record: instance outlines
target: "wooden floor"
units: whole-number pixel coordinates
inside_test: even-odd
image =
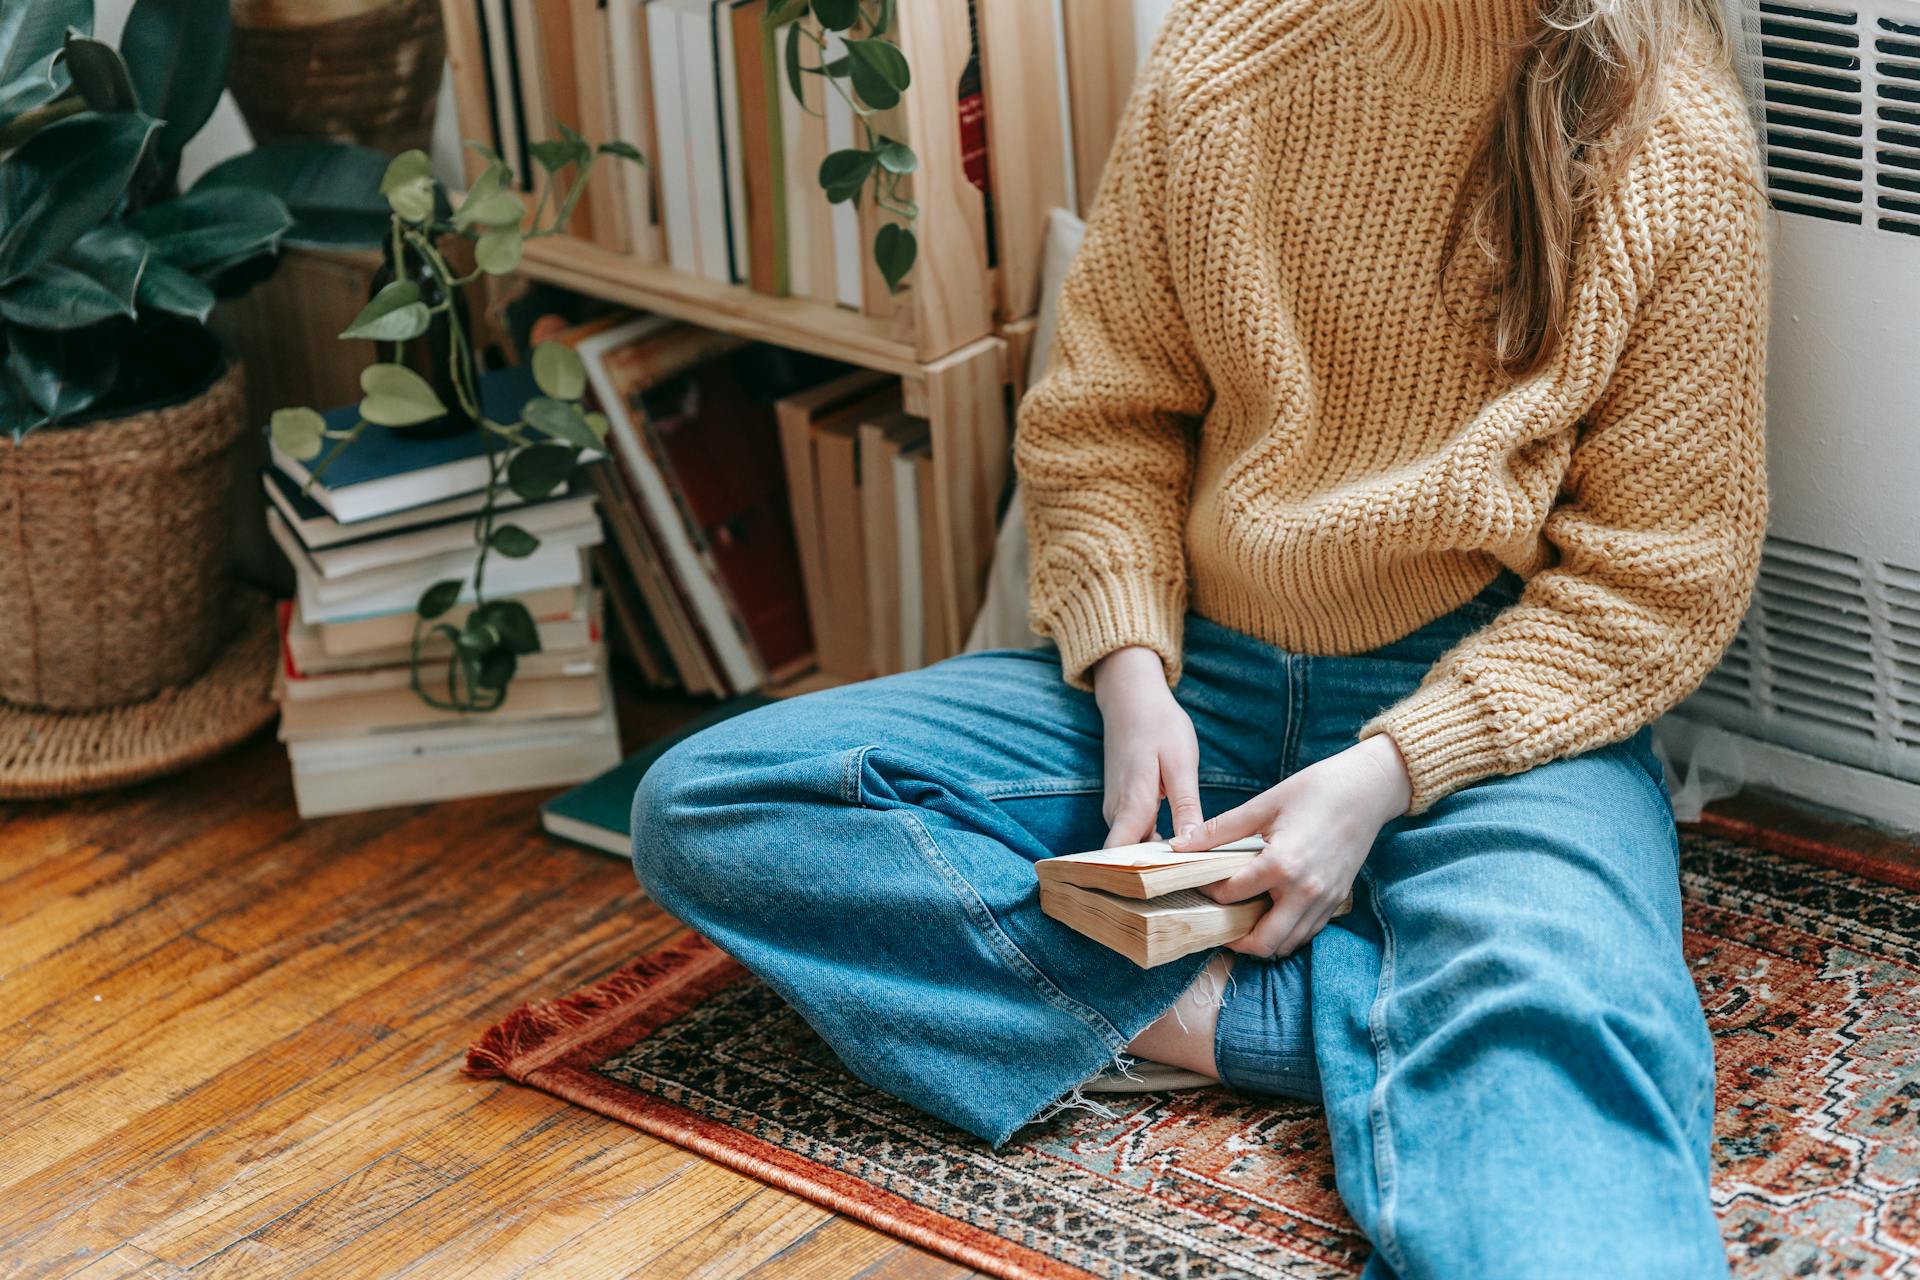
[[[558,844],[537,829],[538,793],[302,823],[294,814],[284,752],[266,735],[215,764],[114,797],[0,808],[0,1277],[684,1277],[933,1280],[974,1274],[661,1142],[523,1087],[459,1075],[464,1046],[518,1003],[559,994],[606,973],[661,939],[674,926],[639,894],[625,863]]]

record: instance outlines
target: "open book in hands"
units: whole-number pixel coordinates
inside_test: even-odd
[[[1128,957],[1143,968],[1156,966],[1194,952],[1232,943],[1245,936],[1274,904],[1266,893],[1236,903],[1218,903],[1198,889],[1233,876],[1253,861],[1264,847],[1263,837],[1252,836],[1200,852],[1175,852],[1168,843],[1156,841],[1051,858],[1035,863],[1044,914]]]

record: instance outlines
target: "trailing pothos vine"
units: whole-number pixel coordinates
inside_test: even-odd
[[[429,706],[465,712],[490,712],[503,704],[519,658],[540,651],[539,632],[527,607],[515,599],[488,600],[484,586],[490,554],[522,559],[539,549],[540,538],[499,515],[498,500],[503,487],[529,502],[545,498],[567,486],[583,451],[599,449],[609,429],[604,416],[583,407],[588,382],[579,356],[566,345],[545,341],[534,350],[531,363],[538,391],[510,422],[494,420],[483,411],[472,343],[464,322],[463,291],[482,276],[506,274],[519,266],[524,241],[562,232],[602,154],[640,162],[640,153],[624,141],[593,144],[563,126],[563,137],[530,148],[549,178],[530,216],[499,156],[477,143],[467,144],[490,162],[447,221],[436,216],[441,202],[424,152],[403,152],[387,168],[380,188],[391,209],[389,253],[396,278],[377,292],[340,337],[391,345],[391,358],[362,370],[357,420],[350,428],[331,428],[313,408],[283,408],[272,415],[270,432],[278,448],[310,466],[315,481],[370,428],[404,430],[446,418],[451,408],[429,380],[401,361],[403,346],[445,325],[447,378],[460,415],[482,434],[489,475],[474,530],[479,550],[471,577],[434,582],[419,598],[411,646],[411,687]],[[449,235],[470,238],[476,266],[464,274],[455,271],[442,249]],[[444,670],[429,676],[427,646],[435,637],[449,644]],[[466,596],[473,604],[462,624],[446,620]],[[419,268],[432,287],[425,291],[408,273]]]
[[[805,76],[817,76],[849,105],[857,122],[860,145],[831,152],[820,166],[819,183],[830,202],[859,204],[870,185],[876,206],[894,219],[879,226],[872,245],[874,261],[891,290],[897,290],[917,260],[918,242],[911,225],[918,217],[918,206],[903,193],[903,182],[918,168],[918,158],[909,145],[880,131],[875,118],[896,108],[912,82],[908,61],[892,40],[896,0],[775,0],[764,20],[775,29],[784,28],[784,61],[789,90],[805,109]]]

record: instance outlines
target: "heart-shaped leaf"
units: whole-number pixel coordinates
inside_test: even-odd
[[[610,422],[603,413],[596,411],[584,413],[584,420],[597,439],[604,442],[610,431]]]
[[[159,158],[171,169],[187,144],[207,122],[225,89],[232,31],[229,0],[135,0],[120,38],[120,45],[143,111],[166,122],[155,144]]]
[[[491,601],[477,610],[500,637],[505,647],[514,654],[525,655],[539,652],[541,648],[538,629],[530,612],[524,604],[516,600]]]
[[[415,609],[422,619],[430,621],[444,615],[457,604],[464,588],[464,581],[459,579],[437,581],[421,595]]]
[[[522,410],[523,416],[528,423],[551,438],[589,450],[598,449],[600,439],[585,420],[585,416],[577,404],[542,396],[531,399]]]
[[[569,346],[561,342],[547,341],[537,345],[532,358],[532,369],[537,385],[548,396],[562,400],[579,400],[586,391],[586,371],[578,354]]]
[[[212,288],[193,275],[157,257],[150,257],[139,279],[137,298],[139,306],[187,317],[203,323],[212,310],[216,300]]]
[[[488,542],[493,549],[511,558],[519,559],[527,557],[540,547],[540,539],[519,526],[508,524],[496,526]]]
[[[873,153],[880,167],[894,174],[907,175],[915,172],[918,166],[917,156],[910,147],[893,139],[882,139],[875,148]]]
[[[270,435],[275,447],[298,461],[309,461],[319,456],[324,444],[325,421],[323,417],[311,408],[291,407],[275,411],[270,418]]]
[[[284,203],[268,192],[245,187],[197,186],[177,199],[148,206],[128,221],[151,242],[156,255],[185,270],[208,275],[233,264],[274,250],[293,221]]]
[[[575,145],[565,139],[547,139],[531,143],[528,150],[539,166],[551,174],[579,160],[578,150]]]
[[[492,227],[479,237],[475,245],[475,262],[481,269],[492,275],[504,275],[516,270],[522,260],[524,237],[519,226]]]
[[[134,316],[138,285],[150,254],[147,244],[136,234],[114,224],[97,228],[78,239],[59,260],[45,265],[31,275],[0,291],[0,317],[20,325],[41,329],[75,329],[117,316]]]
[[[387,427],[405,427],[418,425],[444,416],[448,411],[430,384],[412,369],[396,363],[378,363],[363,370],[360,380],[364,395],[360,405],[360,415],[368,422]]]
[[[888,41],[876,39],[854,39],[846,41],[852,83],[857,96],[869,107],[883,111],[897,106],[903,93],[911,85],[911,70],[905,57],[897,47]]]
[[[614,139],[600,143],[597,149],[599,153],[611,155],[644,165],[646,161],[643,153],[635,146],[623,140]]]
[[[805,109],[806,97],[804,90],[802,55],[802,39],[803,27],[795,22],[788,30],[784,53],[784,64],[790,90],[794,99]]]
[[[896,290],[912,269],[917,258],[917,238],[910,229],[895,223],[887,223],[877,231],[874,243],[874,259],[890,290]]]
[[[475,690],[488,692],[503,691],[512,679],[517,668],[517,657],[510,648],[499,646],[488,651],[470,668],[468,679]],[[491,709],[483,706],[477,709]]]
[[[80,237],[103,223],[121,199],[158,122],[136,112],[110,115],[86,114],[44,128],[7,157],[0,189],[0,285],[11,283],[62,255]]]
[[[428,156],[424,151],[412,149],[395,156],[383,175],[379,189],[396,215],[409,222],[420,223],[432,218],[435,208],[435,187]]]
[[[569,480],[579,456],[576,449],[554,444],[540,444],[521,449],[512,456],[507,467],[508,484],[514,493],[529,501],[536,501],[546,497]]]
[[[829,154],[822,163],[818,174],[819,182],[831,203],[842,203],[857,198],[872,170],[875,162],[873,153],[859,149],[843,149]]]
[[[812,9],[815,16],[827,31],[845,31],[852,27],[860,16],[859,0],[812,0]]]
[[[425,334],[431,325],[431,313],[421,300],[419,287],[413,281],[394,281],[382,287],[339,336],[343,339],[365,339],[382,342],[405,342]]]

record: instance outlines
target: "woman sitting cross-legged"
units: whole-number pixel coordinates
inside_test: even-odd
[[[1326,1107],[1341,1196],[1374,1245],[1371,1277],[1705,1277],[1727,1269],[1708,1190],[1713,1051],[1682,952],[1676,833],[1646,726],[1697,684],[1735,633],[1756,573],[1766,513],[1761,401],[1767,316],[1766,203],[1747,114],[1708,0],[1185,0],[1177,5],[1132,96],[1080,254],[1064,286],[1056,355],[1020,411],[1015,456],[1030,521],[1032,615],[1049,648],[978,654],[765,708],[698,734],[658,762],[636,797],[634,859],[646,889],[789,1000],[859,1078],[996,1145],[1130,1053],[1198,1072],[1251,1095],[1315,1098]],[[1041,914],[1032,863],[1055,854],[1149,838],[1158,826],[1191,850],[1259,832],[1266,850],[1213,896],[1272,899],[1261,923],[1233,948],[1145,970]]]

